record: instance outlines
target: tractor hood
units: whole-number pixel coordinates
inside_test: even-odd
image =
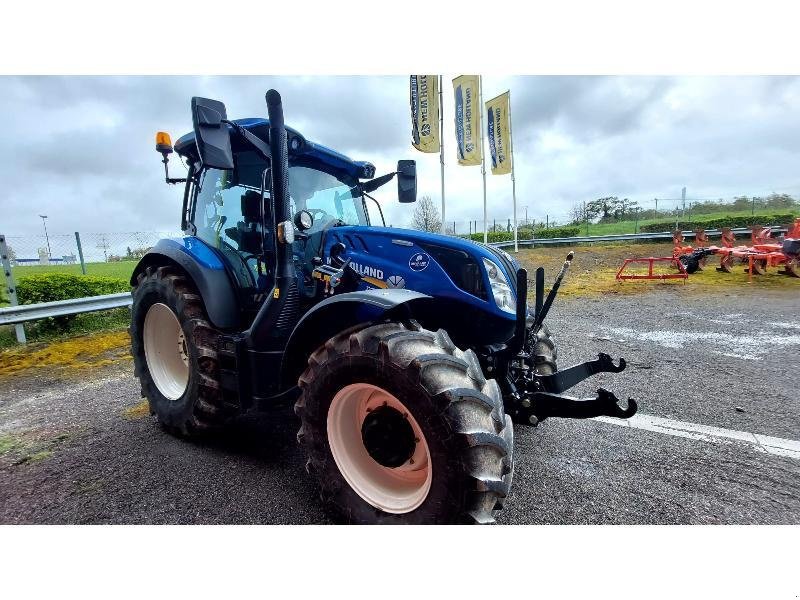
[[[326,166],[328,170],[344,171],[352,177],[360,179],[372,179],[375,174],[375,167],[371,163],[363,161],[355,161],[344,155],[322,145],[307,140],[296,130],[286,126],[288,148],[290,160],[294,157],[300,157],[318,162]],[[247,118],[233,121],[267,143],[269,139],[269,120],[261,118]],[[197,149],[194,132],[190,132],[179,138],[175,144],[175,152],[193,161],[197,161]],[[231,139],[233,152],[251,149],[234,134]]]
[[[393,239],[404,240],[423,245],[431,244],[456,250],[461,250],[471,255],[489,259],[500,263],[509,281],[514,282],[516,277],[516,272],[520,267],[518,261],[500,248],[463,238],[409,229],[387,228],[380,228],[387,236],[391,235]]]
[[[489,292],[490,284],[483,259],[491,260],[501,269],[516,299],[516,273],[519,268],[518,262],[503,250],[466,239],[407,229],[376,227],[346,226],[332,228],[325,237],[326,255],[333,244],[341,241],[347,249],[346,253],[362,276],[366,276],[374,287],[401,287],[465,302],[495,314],[503,320],[514,321],[514,315],[496,308]]]

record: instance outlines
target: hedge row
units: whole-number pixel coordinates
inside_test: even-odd
[[[59,273],[47,273],[20,277],[17,283],[17,291],[20,304],[30,304],[62,300],[130,291],[130,282],[125,279],[108,277],[75,275]]]
[[[550,238],[573,237],[578,236],[580,232],[579,226],[561,226],[544,229],[538,229],[534,231],[529,229],[520,229],[518,232],[518,240],[524,240]],[[488,243],[498,242],[513,241],[514,237],[513,232],[488,232]],[[476,241],[483,242],[483,233],[475,233],[469,235],[469,239]]]
[[[688,220],[678,222],[678,227],[682,230],[691,230],[699,228],[708,229],[719,229],[723,227],[740,228],[755,225],[784,225],[793,222],[796,216],[791,214],[770,214],[772,215],[738,216],[732,216],[713,218]],[[657,232],[672,231],[674,228],[674,223],[664,222],[640,226],[640,232]]]

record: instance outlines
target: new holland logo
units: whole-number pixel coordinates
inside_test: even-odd
[[[412,270],[417,272],[422,271],[426,269],[430,262],[430,258],[425,252],[419,252],[412,255],[409,261],[409,266]]]
[[[350,262],[349,266],[361,276],[366,276],[382,280],[384,277],[384,272],[380,269],[369,266],[359,264],[354,262]]]
[[[422,124],[421,131],[424,136],[429,136],[431,132],[431,127],[429,123]]]

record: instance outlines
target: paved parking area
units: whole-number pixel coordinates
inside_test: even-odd
[[[603,352],[628,358],[629,368],[619,375],[601,375],[580,385],[575,392],[588,395],[600,385],[640,400],[640,414],[628,425],[609,419],[582,421],[549,420],[536,428],[515,428],[516,469],[513,491],[497,521],[508,524],[800,523],[800,395],[797,391],[798,353],[800,346],[800,299],[795,290],[747,291],[731,295],[684,295],[680,288],[666,287],[645,294],[564,300],[555,305],[550,324],[559,347],[561,367]],[[141,409],[138,382],[131,376],[129,363],[88,373],[83,379],[54,380],[21,376],[0,380],[0,523],[326,523],[294,439],[297,423],[291,411],[243,417],[213,443],[194,444],[170,437]]]

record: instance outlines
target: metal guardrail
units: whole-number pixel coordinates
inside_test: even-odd
[[[113,294],[26,305],[19,305],[0,308],[0,325],[15,324],[51,317],[55,317],[132,306],[132,296],[130,292],[123,293]]]
[[[641,240],[658,240],[662,239],[671,240],[673,234],[669,232],[661,232],[657,233],[625,234],[598,236],[570,237],[562,238],[546,238],[527,240],[518,240],[518,246],[533,247],[537,245],[570,244],[598,242],[630,241]],[[505,248],[514,246],[514,240],[509,241],[489,243],[494,247]],[[736,228],[731,230],[736,234],[750,234],[750,228]],[[706,234],[710,237],[721,237],[721,230],[706,230]],[[684,238],[695,238],[695,231],[683,231]],[[788,229],[780,227],[772,227],[773,233],[785,233]]]

